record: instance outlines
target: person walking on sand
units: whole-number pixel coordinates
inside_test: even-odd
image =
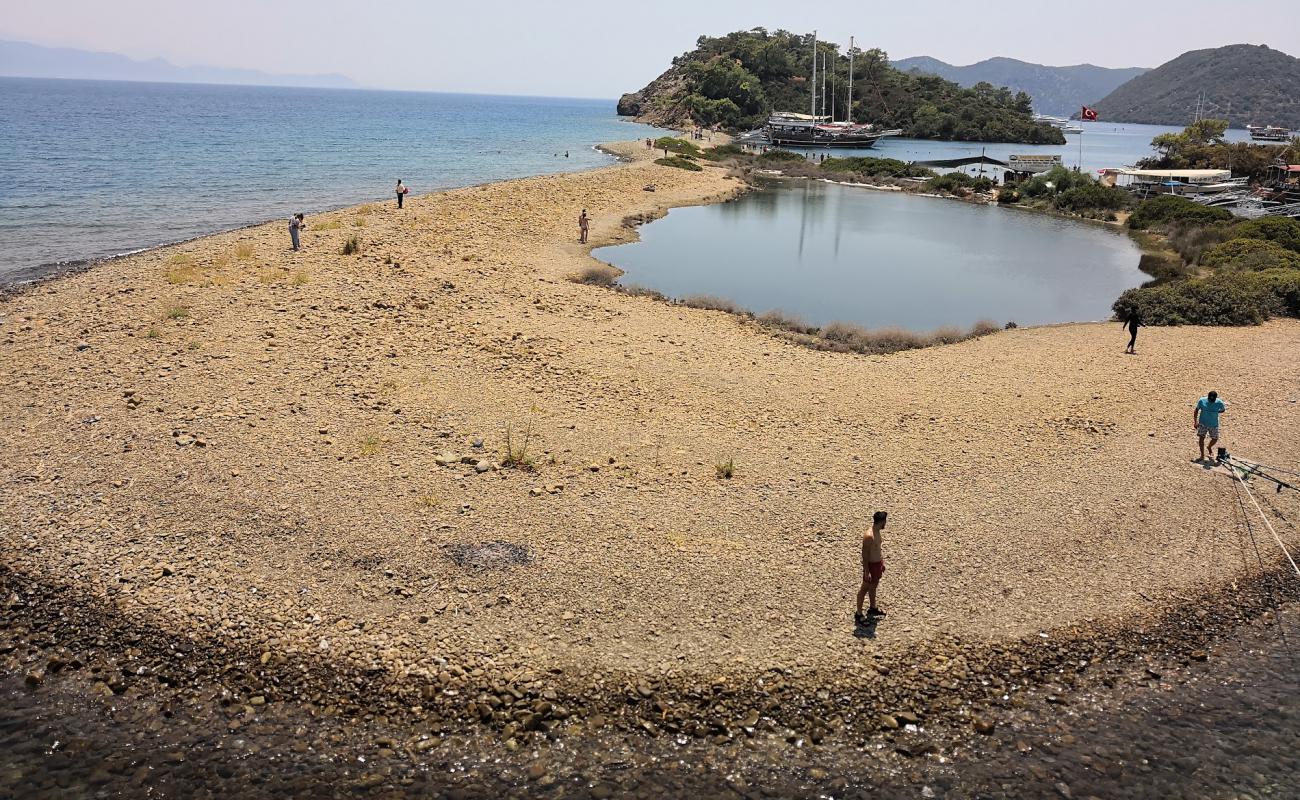
[[[588,239],[589,225],[589,220],[586,209],[583,209],[578,219],[578,223],[580,235],[580,243],[583,244],[587,243]]]
[[[397,206],[399,209],[403,208],[404,200],[404,196],[409,192],[409,188],[404,185],[402,179],[399,178],[397,182],[396,189]]]
[[[1122,321],[1122,326],[1127,328],[1130,334],[1130,338],[1125,351],[1126,354],[1135,354],[1135,345],[1138,329],[1142,325],[1138,312],[1135,310],[1130,312],[1127,318]]]
[[[1197,434],[1200,454],[1198,461],[1205,461],[1207,452],[1213,455],[1214,448],[1220,437],[1219,415],[1226,412],[1226,403],[1218,398],[1217,391],[1210,391],[1207,396],[1199,399],[1196,404],[1193,414],[1193,420]],[[1207,435],[1209,439],[1208,448],[1206,442]]]
[[[862,581],[857,597],[855,617],[855,624],[864,624],[868,618],[885,616],[885,612],[877,606],[876,591],[885,569],[882,551],[882,535],[887,519],[887,511],[876,511],[873,515],[871,528],[863,534],[861,554],[862,572]],[[863,601],[868,594],[870,599],[870,605],[864,617],[863,611]]]
[[[304,213],[296,213],[291,219],[289,223],[289,231],[291,239],[292,250],[297,251],[300,249],[300,233],[301,229],[305,228]]]

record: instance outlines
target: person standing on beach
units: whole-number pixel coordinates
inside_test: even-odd
[[[1193,420],[1198,437],[1198,444],[1200,452],[1199,461],[1205,461],[1207,452],[1213,455],[1214,448],[1220,437],[1219,416],[1226,411],[1226,403],[1218,398],[1217,391],[1210,391],[1207,396],[1199,399],[1196,404],[1193,414]],[[1207,435],[1209,438],[1208,449],[1206,443]]]
[[[1136,309],[1129,314],[1128,318],[1123,320],[1122,325],[1127,328],[1130,334],[1130,338],[1125,353],[1130,354],[1135,354],[1135,345],[1138,329],[1141,325],[1140,319]]]
[[[583,244],[587,243],[589,228],[589,220],[586,209],[583,209],[578,219],[578,223],[580,234],[580,243]]]
[[[885,569],[882,551],[882,535],[887,519],[887,511],[877,511],[873,514],[872,527],[863,534],[861,553],[862,581],[857,597],[856,610],[854,618],[856,625],[864,624],[868,618],[885,616],[885,612],[877,606],[876,591]],[[870,605],[864,617],[863,610],[864,598],[869,595]]]
[[[397,206],[399,209],[403,208],[404,197],[410,190],[404,185],[402,179],[399,178],[397,182],[396,189]]]
[[[299,213],[290,218],[289,230],[292,246],[292,250],[297,251],[300,249],[300,233],[301,229],[305,228],[304,213]]]

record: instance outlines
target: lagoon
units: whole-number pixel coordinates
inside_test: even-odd
[[[673,297],[701,294],[720,296],[759,313],[777,309],[817,325],[839,321],[874,327],[897,326],[920,332],[948,325],[966,326],[982,319],[1028,325],[1108,319],[1116,296],[1149,278],[1137,269],[1141,251],[1124,233],[1103,226],[1033,212],[807,180],[778,182],[726,204],[678,209],[641,229],[641,242],[599,249],[597,257],[626,271],[622,283],[643,285]]]

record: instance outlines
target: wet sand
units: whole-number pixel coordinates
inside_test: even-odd
[[[1250,587],[1258,572],[1226,475],[1196,464],[1190,404],[1212,387],[1229,401],[1224,444],[1268,464],[1300,464],[1300,322],[1282,319],[1257,328],[1144,329],[1134,358],[1118,325],[1069,325],[1008,331],[957,345],[875,358],[804,350],[739,319],[569,282],[593,262],[587,248],[633,238],[624,220],[654,216],[670,206],[723,200],[744,188],[718,167],[695,173],[653,165],[641,146],[620,146],[631,162],[592,172],[512,181],[315,216],[294,254],[283,222],[254,227],[106,263],[0,300],[0,553],[15,617],[55,614],[61,597],[102,628],[80,646],[159,657],[173,646],[201,655],[208,677],[238,665],[230,688],[243,696],[389,714],[435,714],[448,725],[480,720],[512,736],[599,714],[629,727],[710,735],[710,716],[735,729],[756,701],[711,704],[700,699],[718,684],[751,692],[764,675],[794,694],[777,713],[818,728],[874,729],[882,712],[961,713],[990,669],[1010,668],[1007,652],[1044,670],[1111,633],[1130,657],[1166,613],[1187,614],[1208,595]],[[891,510],[881,601],[891,615],[866,631],[851,624],[860,534],[876,507]],[[830,685],[870,681],[876,695],[862,709],[830,719]],[[576,216],[584,206],[594,220],[590,246],[577,245]],[[1262,593],[1237,604],[1241,619],[1265,607]],[[1269,499],[1290,521],[1300,517],[1294,498]],[[532,468],[504,467],[509,443]],[[714,464],[731,458],[736,476],[719,480]],[[340,254],[353,235],[361,254]]]

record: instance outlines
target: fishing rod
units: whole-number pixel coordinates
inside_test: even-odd
[[[1280,494],[1284,488],[1294,491],[1300,491],[1297,487],[1269,473],[1274,468],[1266,468],[1262,465],[1232,456],[1225,447],[1218,447],[1217,452],[1217,463],[1221,464],[1228,468],[1238,470],[1242,473],[1252,475],[1275,484],[1275,491]],[[1290,472],[1286,470],[1275,470],[1282,472]]]

